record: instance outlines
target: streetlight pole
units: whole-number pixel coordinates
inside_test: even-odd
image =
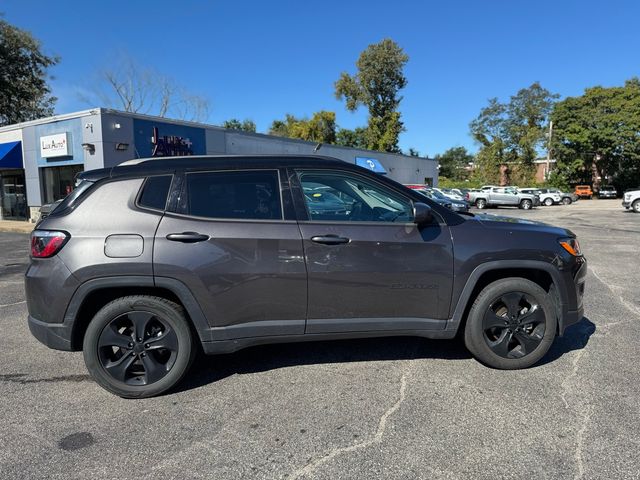
[[[549,124],[548,143],[547,154],[546,175],[547,179],[548,179],[550,172],[551,150],[552,141],[553,127],[553,121],[550,120]]]

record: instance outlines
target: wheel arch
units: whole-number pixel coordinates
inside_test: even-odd
[[[468,313],[476,297],[487,285],[502,278],[515,277],[525,278],[539,285],[546,291],[551,294],[555,305],[558,324],[558,334],[564,331],[563,319],[568,299],[568,294],[560,273],[554,266],[548,263],[534,260],[521,261],[496,261],[483,264],[476,267],[467,280],[463,289],[457,301],[447,330],[461,331],[464,327]]]
[[[210,328],[199,305],[188,288],[178,280],[166,278],[156,278],[144,276],[125,276],[123,277],[109,277],[90,280],[81,285],[74,294],[65,314],[64,323],[71,325],[71,349],[76,351],[82,349],[83,338],[90,321],[101,308],[111,301],[121,297],[135,295],[150,295],[165,298],[174,302],[183,307],[192,330],[203,342],[210,340]]]

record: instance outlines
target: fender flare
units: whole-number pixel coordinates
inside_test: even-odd
[[[112,276],[88,280],[79,286],[74,293],[65,313],[63,324],[72,330],[72,335],[77,324],[75,320],[82,305],[87,296],[94,291],[111,288],[136,287],[161,288],[171,291],[181,302],[190,318],[201,341],[206,342],[211,340],[211,332],[210,327],[197,301],[186,285],[178,280],[170,278],[146,276]]]
[[[560,301],[558,321],[558,332],[564,332],[564,318],[568,310],[569,296],[566,283],[563,281],[561,271],[556,268],[553,264],[536,260],[498,260],[480,264],[476,267],[469,276],[461,293],[458,299],[452,316],[447,325],[446,330],[452,330],[457,331],[462,321],[463,316],[473,291],[482,275],[493,270],[514,269],[519,269],[540,270],[549,274],[556,287]]]

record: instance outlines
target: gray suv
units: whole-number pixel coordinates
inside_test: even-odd
[[[172,388],[184,377],[199,348],[208,354],[232,352],[255,344],[381,336],[419,336],[429,338],[453,338],[460,331],[469,350],[480,362],[498,369],[528,368],[543,357],[557,335],[582,318],[586,263],[573,232],[547,225],[488,215],[458,214],[393,181],[346,162],[320,157],[198,157],[140,160],[81,174],[79,185],[52,213],[38,224],[31,237],[31,262],[25,276],[30,328],[34,336],[49,347],[67,351],[82,350],[89,373],[104,388],[125,398],[150,397]]]

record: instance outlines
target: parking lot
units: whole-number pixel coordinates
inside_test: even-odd
[[[87,376],[81,353],[54,352],[37,342],[28,332],[22,278],[28,259],[28,235],[0,232],[0,478],[138,478],[266,478],[309,479],[422,478],[426,479],[501,478],[640,478],[640,402],[639,361],[640,303],[637,293],[640,282],[640,215],[625,211],[618,200],[584,200],[569,206],[541,207],[528,211],[506,208],[487,212],[538,220],[572,229],[578,236],[589,263],[584,319],[560,337],[540,364],[525,371],[500,371],[486,368],[471,358],[460,341],[434,341],[412,338],[379,339],[262,346],[231,354],[200,359],[178,391],[148,400],[123,400],[102,390]]]

